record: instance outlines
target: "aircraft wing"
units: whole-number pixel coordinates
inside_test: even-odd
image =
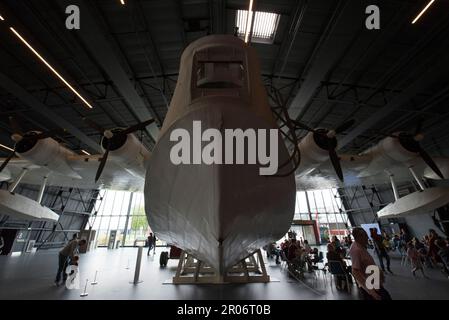
[[[86,156],[78,155],[68,157],[67,161],[73,170],[77,172],[81,178],[74,178],[58,174],[43,167],[37,166],[26,160],[15,158],[11,160],[4,171],[0,175],[0,181],[11,181],[18,177],[24,168],[29,169],[21,183],[36,185],[41,185],[44,176],[48,176],[47,186],[74,187],[84,189],[97,189],[97,188],[118,190],[131,191],[142,191],[144,186],[144,176],[140,177],[132,174],[127,170],[110,159],[107,162],[100,179],[96,184],[94,180],[101,155]],[[0,159],[0,164],[6,159]]]
[[[303,172],[296,175],[296,181],[298,190],[313,190],[345,187],[377,184],[375,185],[390,183],[389,178],[389,174],[393,174],[395,182],[398,184],[414,180],[408,166],[412,166],[418,177],[426,177],[432,179],[436,179],[435,175],[419,157],[409,164],[401,163],[390,164],[387,166],[383,165],[381,161],[368,155],[355,156],[353,155],[339,155],[344,176],[344,182],[341,182],[336,175],[333,166],[329,160],[324,162],[308,172]],[[448,171],[443,169],[445,169],[449,163],[449,158],[436,158],[435,160],[439,165],[443,172]],[[445,176],[449,177],[446,172]]]

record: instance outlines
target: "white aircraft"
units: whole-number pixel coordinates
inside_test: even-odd
[[[239,156],[233,155],[226,164],[221,164],[231,150],[224,148],[209,149],[209,156],[216,162],[209,164],[204,158],[204,151],[212,140],[217,141],[217,134],[236,129],[264,130],[277,129],[261,77],[259,63],[254,49],[234,36],[213,35],[198,40],[190,44],[183,53],[177,86],[155,148],[151,154],[132,133],[150,124],[151,120],[126,129],[105,130],[96,126],[105,135],[101,143],[106,154],[89,156],[75,154],[51,139],[52,133],[33,132],[12,135],[16,143],[15,150],[8,159],[1,159],[0,181],[16,180],[8,191],[0,191],[0,211],[18,218],[57,220],[57,215],[39,204],[46,185],[84,188],[99,188],[135,191],[144,191],[148,222],[159,238],[178,247],[214,269],[219,276],[268,243],[279,239],[289,230],[294,213],[296,189],[310,190],[355,185],[382,184],[390,180],[395,191],[395,184],[415,178],[424,191],[397,200],[379,212],[379,217],[392,217],[437,208],[449,202],[449,188],[425,189],[419,177],[438,180],[449,176],[449,162],[447,158],[432,160],[419,146],[419,136],[401,133],[385,138],[376,146],[359,155],[336,155],[337,140],[336,135],[352,124],[348,123],[334,130],[309,128],[295,120],[295,125],[311,131],[298,145],[302,161],[294,163],[280,134],[276,152],[278,167],[276,175],[261,175],[262,162],[234,164]],[[188,159],[193,159],[194,164],[173,162],[173,151],[182,136],[192,137],[199,134],[202,138],[199,143],[193,141]],[[18,183],[41,185],[40,197],[35,201],[13,193]],[[203,131],[198,133],[195,123],[201,123]],[[245,151],[244,158],[249,160],[250,152]],[[209,135],[207,140],[204,135],[210,128]]]

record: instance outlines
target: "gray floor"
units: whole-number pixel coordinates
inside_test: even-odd
[[[145,253],[142,263],[141,276],[142,283],[135,285],[129,283],[133,279],[137,248],[128,248],[109,250],[101,248],[81,256],[80,271],[82,285],[88,280],[87,291],[89,295],[83,298],[79,297],[82,290],[68,290],[63,287],[54,287],[53,283],[57,264],[57,251],[45,251],[13,257],[0,257],[0,299],[113,299],[124,300],[155,299],[159,300],[190,299],[275,300],[323,300],[358,299],[356,287],[351,294],[330,289],[330,279],[319,278],[316,286],[312,286],[311,276],[307,275],[306,283],[299,283],[290,279],[282,269],[271,260],[266,261],[268,273],[277,281],[266,284],[222,285],[181,285],[163,284],[174,275],[178,260],[169,260],[168,268],[159,268],[159,252],[164,249],[158,248],[156,255],[147,257]],[[430,279],[413,278],[408,267],[400,266],[399,259],[392,259],[392,268],[396,275],[388,275],[386,286],[394,299],[449,299],[449,280],[437,269],[426,270]],[[95,286],[90,285],[97,270],[99,283]]]

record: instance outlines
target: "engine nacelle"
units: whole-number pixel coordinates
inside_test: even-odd
[[[314,134],[315,133],[309,132],[301,141],[298,145],[301,153],[301,161],[299,166],[297,170],[299,176],[301,176],[308,173],[322,163],[329,159],[329,152],[319,146],[316,142]]]
[[[110,148],[110,158],[118,163],[126,170],[134,176],[144,178],[146,171],[146,164],[150,157],[150,153],[145,147],[137,138],[134,134],[128,134],[125,139],[120,139],[114,143]],[[102,147],[104,150],[106,146],[103,138]]]
[[[45,167],[54,172],[74,178],[80,179],[82,177],[70,167],[67,162],[67,157],[74,155],[74,153],[63,147],[56,141],[50,138],[39,140],[23,140],[18,142],[16,146],[16,153],[22,158],[38,166]]]
[[[381,158],[386,161],[386,163],[390,164],[394,162],[398,162],[408,164],[417,157],[416,153],[409,151],[404,147],[398,138],[388,137],[380,141],[378,145],[372,149],[373,154],[377,157]]]

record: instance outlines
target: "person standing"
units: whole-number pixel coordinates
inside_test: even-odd
[[[440,257],[438,254],[439,249],[437,245],[437,241],[439,240],[439,236],[434,229],[429,229],[428,242],[428,246],[429,246],[427,255],[430,259],[434,265],[436,265],[440,262],[442,262]]]
[[[369,238],[366,232],[363,228],[357,227],[353,229],[352,234],[354,238],[354,241],[349,251],[352,263],[352,273],[357,283],[364,300],[391,300],[391,297],[387,290],[383,287],[384,278],[383,273],[379,270],[380,277],[379,282],[380,285],[378,289],[372,288],[368,288],[367,284],[368,276],[370,275],[367,271],[368,267],[373,266],[378,268],[368,251],[367,248]]]
[[[420,270],[424,278],[426,278],[423,267],[420,254],[419,253],[412,242],[407,243],[407,256],[411,263],[412,270],[411,268],[411,270],[414,277],[416,277],[416,270]]]
[[[148,247],[149,247],[147,255],[149,256],[152,249],[153,249],[153,255],[155,252],[155,240],[156,240],[154,235],[152,234],[154,233],[150,233],[147,239],[148,243]]]
[[[155,234],[153,234],[153,255],[155,255],[156,247],[157,239]]]
[[[386,259],[387,269],[390,273],[393,273],[390,268],[390,258],[387,252],[387,250],[384,244],[382,236],[377,233],[377,229],[376,228],[372,228],[371,230],[370,228],[371,234],[371,238],[372,238],[376,254],[377,254],[382,271],[385,272],[385,267],[383,262],[383,258],[385,258]]]
[[[55,281],[55,285],[58,286],[60,285],[61,273],[63,274],[63,282],[65,282],[67,278],[66,269],[71,260],[75,258],[75,252],[79,245],[86,245],[87,241],[83,239],[78,241],[75,234],[71,240],[64,247],[64,248],[59,251],[58,262],[58,269]]]
[[[407,232],[402,228],[400,230],[400,243],[399,252],[402,254],[403,251],[405,255],[406,254],[407,248],[407,244],[411,239]]]

